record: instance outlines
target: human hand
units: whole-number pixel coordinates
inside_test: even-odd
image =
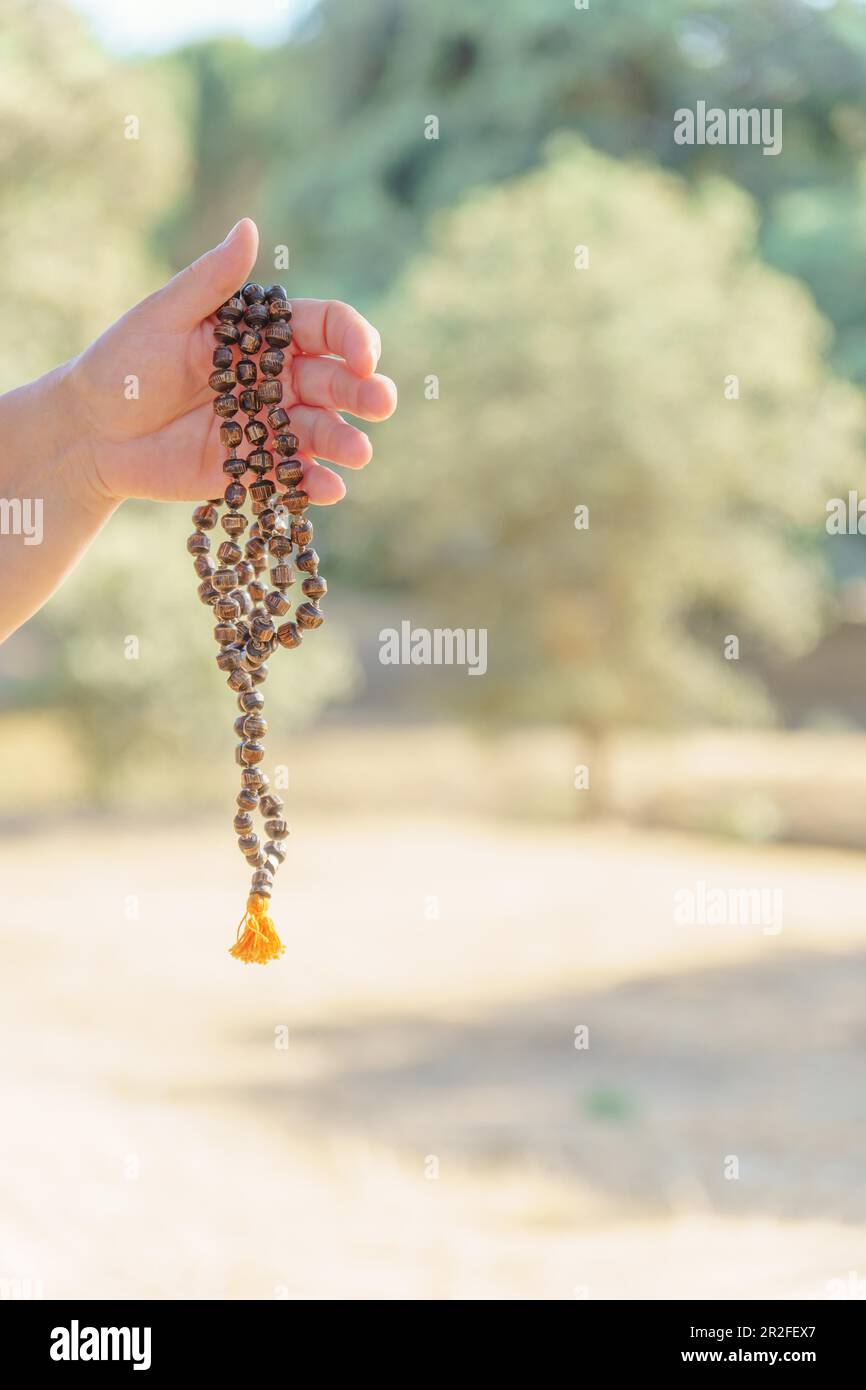
[[[249,279],[259,245],[255,223],[243,218],[225,240],[123,316],[67,366],[64,391],[81,443],[74,462],[79,483],[94,501],[111,506],[129,496],[170,501],[220,497],[226,482],[221,466],[227,452],[219,439],[220,420],[214,413],[208,377],[212,369],[214,311]],[[369,437],[341,419],[340,410],[372,422],[387,419],[397,404],[395,383],[375,371],[381,349],[380,335],[354,308],[342,302],[292,298],[294,335],[281,376],[284,388],[282,404],[300,441],[299,461],[305,466],[302,486],[314,504],[331,504],[346,494],[340,475],[315,460],[320,457],[347,468],[362,468],[372,456]],[[129,377],[137,378],[137,398],[127,399]]]

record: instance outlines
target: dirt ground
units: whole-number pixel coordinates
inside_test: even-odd
[[[866,1117],[866,858],[855,853],[736,845],[658,833],[419,818],[329,820],[317,815],[298,827],[274,912],[288,949],[280,964],[243,968],[227,955],[245,889],[224,825],[72,825],[24,837],[5,836],[0,854],[0,1045],[3,1059],[0,1164],[0,1293],[52,1297],[518,1299],[837,1296],[866,1278],[866,1190],[862,1144]],[[768,887],[784,893],[784,929],[771,935],[758,926],[677,925],[673,894],[702,882],[720,888]]]

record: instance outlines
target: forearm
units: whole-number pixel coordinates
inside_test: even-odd
[[[0,641],[4,640],[44,604],[79,560],[117,505],[94,486],[89,444],[69,386],[69,366],[61,366],[41,378],[0,397]]]

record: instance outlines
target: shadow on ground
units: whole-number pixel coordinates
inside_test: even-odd
[[[397,1018],[307,1029],[292,1034],[291,1049],[319,1057],[311,1079],[299,1081],[293,1067],[287,1080],[232,1089],[231,1099],[293,1129],[353,1134],[411,1155],[480,1166],[519,1163],[580,1180],[624,1211],[655,1213],[696,1205],[723,1212],[771,1214],[783,1218],[866,1219],[863,1145],[866,1120],[866,954],[786,953],[756,963],[645,980],[594,993],[545,998],[490,1012],[480,1020],[453,1023]],[[588,1049],[575,1048],[575,1028],[588,1028]]]

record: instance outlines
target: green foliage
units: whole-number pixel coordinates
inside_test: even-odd
[[[419,260],[395,292],[385,322],[389,342],[399,343],[401,405],[337,546],[369,535],[364,561],[376,581],[401,586],[437,625],[490,628],[490,672],[467,691],[477,713],[573,720],[599,732],[619,723],[669,723],[691,716],[738,718],[767,712],[759,686],[744,673],[755,650],[792,652],[815,639],[821,618],[822,576],[817,557],[797,543],[797,527],[823,525],[825,498],[855,479],[863,416],[859,394],[830,377],[822,357],[830,333],[801,286],[764,266],[756,253],[756,214],[746,195],[716,180],[691,190],[674,176],[607,158],[565,137],[543,169],[475,196],[438,222],[430,253]],[[739,635],[744,663],[722,659],[723,637]],[[577,241],[591,249],[588,269],[574,269]],[[589,506],[589,530],[574,529],[576,506]],[[425,380],[438,376],[440,399],[425,399]],[[739,400],[725,397],[729,374],[739,378]]]
[[[186,168],[186,132],[171,114],[173,88],[158,75],[112,61],[88,34],[78,16],[54,0],[7,0],[4,10],[0,96],[0,253],[3,257],[6,317],[28,323],[29,331],[4,338],[0,351],[0,389],[10,389],[76,352],[134,302],[158,284],[160,272],[148,250],[146,235],[149,225],[178,194]],[[125,139],[125,118],[138,116],[140,139]]]

